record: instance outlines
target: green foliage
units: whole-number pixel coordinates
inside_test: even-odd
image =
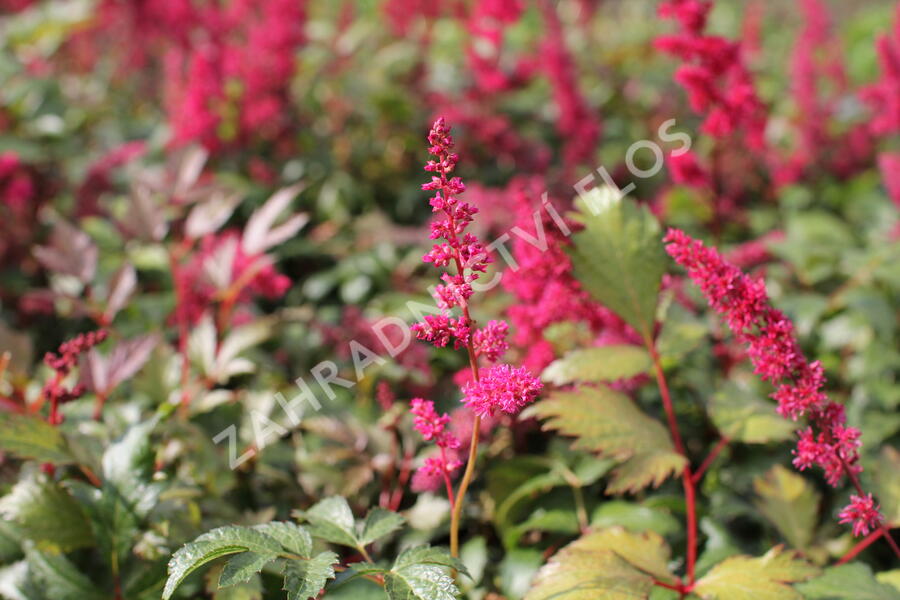
[[[900,600],[900,590],[888,584],[879,582],[873,575],[872,571],[867,565],[857,562],[826,568],[821,575],[808,581],[796,585],[796,589],[808,600]]]
[[[563,385],[575,382],[605,382],[632,377],[648,372],[652,365],[650,357],[646,350],[638,346],[620,345],[605,346],[581,349],[570,352],[566,356],[551,363],[544,371],[542,375],[543,380],[556,385]]]
[[[22,458],[58,464],[65,464],[73,460],[62,432],[41,419],[31,416],[5,413],[0,421],[0,450],[11,453]]]
[[[573,244],[570,254],[576,277],[597,300],[620,316],[640,333],[644,340],[651,340],[655,321],[659,286],[666,263],[659,225],[646,207],[638,205],[628,197],[617,199],[610,190],[591,190],[581,206],[577,219],[585,228],[572,236]]]
[[[714,567],[695,583],[694,593],[706,600],[802,600],[802,596],[789,584],[806,580],[818,573],[817,569],[793,553],[777,546],[763,556],[756,558],[741,556],[729,558]]]
[[[288,560],[285,569],[285,577],[283,589],[288,592],[287,596],[288,600],[306,600],[317,597],[319,593],[325,586],[328,579],[334,578],[334,564],[338,562],[338,557],[334,552],[326,551],[316,555],[308,560]]]
[[[792,547],[801,550],[807,550],[813,540],[821,495],[801,476],[780,465],[774,465],[765,476],[754,479],[754,489],[758,497],[756,504],[760,511],[778,530]]]
[[[91,525],[84,512],[71,494],[57,483],[42,476],[33,476],[19,481],[8,495],[0,499],[0,513],[4,518],[17,525],[25,538],[34,542],[39,549],[54,552],[65,552],[91,545],[93,537]]]
[[[545,420],[544,429],[556,430],[565,435],[577,437],[572,448],[596,452],[622,462],[613,472],[607,491],[611,494],[637,491],[650,485],[657,486],[669,476],[678,475],[686,465],[684,457],[675,452],[670,436],[661,424],[647,416],[625,395],[601,385],[596,387],[583,386],[573,391],[558,391],[529,408],[527,414]]]
[[[765,401],[758,396],[738,385],[728,385],[712,395],[709,407],[710,415],[720,432],[730,440],[751,444],[761,444],[792,439],[796,425],[776,414],[774,403]]]
[[[669,550],[662,538],[654,533],[634,534],[620,528],[612,528],[589,533],[556,553],[537,575],[524,600],[586,600],[600,598],[616,600],[648,598],[653,586],[653,577],[672,582],[673,577],[668,568]]]
[[[312,534],[329,542],[358,549],[362,548],[378,539],[388,535],[403,526],[405,520],[399,514],[376,507],[369,511],[363,523],[357,523],[345,498],[335,496],[322,500],[307,511],[296,511],[295,516],[310,523]]]

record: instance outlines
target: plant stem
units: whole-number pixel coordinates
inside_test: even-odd
[[[867,495],[864,491],[858,478],[857,474],[852,471],[843,456],[836,452],[837,457],[840,461],[845,472],[857,492],[858,496],[862,498]],[[879,528],[888,544],[889,544],[897,557],[900,558],[900,549],[891,534],[888,527],[882,523]]]
[[[473,422],[473,428],[468,457],[465,471],[460,483],[451,515],[450,536],[451,555],[458,558],[459,552],[459,529],[461,513],[465,494],[472,479],[473,478],[479,440],[479,434],[481,418],[476,415]]]
[[[688,461],[682,473],[682,480],[686,505],[687,553],[687,568],[688,586],[692,586],[695,581],[695,571],[697,546],[696,492],[692,472],[682,439],[675,414],[674,407],[659,356],[654,342],[648,340],[646,344],[652,359],[656,378],[667,417],[669,428],[676,450]]]
[[[706,470],[711,466],[715,459],[727,445],[730,441],[728,438],[723,436],[712,449],[709,454],[697,470],[693,474],[693,481],[695,485],[699,482]]]
[[[862,540],[860,541],[835,563],[837,565],[842,565],[851,560],[873,543],[884,534],[884,529],[880,528],[871,533]]]

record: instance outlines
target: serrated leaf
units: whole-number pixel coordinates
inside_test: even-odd
[[[330,542],[355,548],[359,545],[356,534],[354,517],[346,500],[338,495],[323,500],[300,515],[311,524],[311,533],[315,536]]]
[[[753,483],[755,492],[759,497],[756,503],[757,508],[778,530],[792,547],[803,550],[808,548],[813,539],[817,518],[820,495],[803,477],[780,465],[776,465],[763,476],[755,478]]]
[[[362,533],[359,539],[360,545],[365,546],[401,528],[405,524],[405,519],[397,513],[376,507],[369,511],[364,522]]]
[[[42,552],[29,543],[26,547],[26,558],[30,569],[41,583],[44,594],[54,600],[103,600],[106,596],[97,589],[97,585],[81,572],[64,556]]]
[[[103,455],[102,462],[104,481],[104,494],[115,494],[124,500],[129,509],[134,510],[138,516],[145,516],[155,504],[159,491],[158,487],[151,484],[154,456],[154,452],[150,442],[150,434],[157,423],[156,418],[131,427],[122,438],[109,446]]]
[[[635,600],[648,598],[653,586],[653,578],[637,569],[603,544],[599,548],[594,546],[595,538],[590,534],[565,547],[553,556],[539,571],[532,582],[532,586],[525,596],[525,600],[596,600],[600,598],[607,600]]]
[[[274,538],[252,528],[239,526],[224,526],[203,534],[193,542],[187,544],[174,553],[168,564],[168,577],[163,593],[163,600],[168,600],[184,579],[195,570],[211,561],[223,556],[245,552],[251,552],[279,554],[282,550],[281,544]]]
[[[458,559],[453,557],[446,548],[423,545],[409,548],[405,550],[396,558],[392,568],[393,572],[413,565],[422,564],[434,565],[448,567],[464,574],[468,575],[464,565]]]
[[[0,449],[24,459],[31,459],[60,465],[70,463],[73,459],[69,451],[64,437],[59,429],[36,417],[9,413],[5,413],[0,421]]]
[[[385,573],[385,590],[390,600],[452,600],[461,594],[447,570],[452,569],[468,575],[464,565],[444,548],[431,547],[426,545],[410,548],[404,551],[397,557],[391,570]]]
[[[644,348],[632,345],[612,345],[580,349],[568,353],[564,357],[553,362],[544,370],[541,377],[544,381],[557,385],[563,385],[575,382],[604,382],[633,377],[647,372],[652,365],[650,357]]]
[[[659,580],[671,582],[676,579],[669,570],[670,550],[661,536],[653,532],[636,533],[630,532],[622,527],[611,527],[586,534],[579,541],[579,549],[585,551],[599,552],[608,550],[613,552],[638,570],[654,577]]]
[[[791,551],[784,551],[779,545],[761,557],[738,556],[727,559],[714,567],[703,577],[696,582],[694,593],[706,600],[803,600],[802,596],[788,584],[803,581],[817,574],[818,570]]]
[[[575,275],[585,289],[604,305],[616,313],[639,332],[646,341],[652,339],[659,288],[666,262],[658,223],[646,207],[639,206],[629,197],[618,199],[593,189],[585,202],[580,203],[580,213],[575,217],[585,228],[572,236],[573,244],[569,251]]]
[[[796,424],[777,415],[773,404],[764,400],[757,395],[733,385],[730,385],[713,395],[709,407],[709,411],[715,425],[724,436],[732,440],[745,443],[758,444],[793,439]]]
[[[253,529],[257,530],[276,539],[287,550],[305,558],[310,558],[312,550],[312,540],[310,534],[303,527],[291,522],[271,522],[253,526]]]
[[[272,553],[245,552],[232,557],[225,565],[221,573],[218,584],[220,587],[224,587],[247,582],[270,562],[276,559],[277,555]]]
[[[39,549],[57,552],[65,552],[91,545],[93,541],[92,529],[86,516],[72,496],[55,482],[42,478],[21,479],[8,495],[0,499],[0,515],[17,524],[21,529],[22,535],[36,543]]]
[[[869,566],[859,562],[855,562],[826,569],[820,576],[803,583],[797,585],[796,589],[808,600],[900,600],[900,590],[876,580]]]
[[[527,416],[537,416],[545,421],[543,428],[558,431],[565,435],[576,437],[573,448],[596,452],[623,462],[612,474],[607,493],[635,492],[649,485],[657,486],[669,476],[680,474],[686,465],[686,459],[676,452],[666,429],[657,421],[647,416],[627,396],[601,385],[594,387],[585,386],[573,391],[557,391],[548,398],[535,404],[527,410]]]
[[[306,561],[296,560],[289,560],[286,565],[285,572],[284,590],[288,592],[287,596],[288,600],[306,600],[317,597],[325,585],[328,579],[334,578],[335,574],[333,566],[339,559],[335,552],[325,551]]]

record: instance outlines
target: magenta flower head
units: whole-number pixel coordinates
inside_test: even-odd
[[[466,385],[464,389],[465,396],[463,401],[475,414],[483,417],[493,415],[499,410],[508,414],[516,414],[529,403],[533,402],[544,385],[524,367],[516,368],[506,364],[500,364],[492,367],[483,372],[480,379]]]
[[[763,282],[752,279],[726,260],[714,249],[676,229],[670,229],[665,238],[667,252],[681,265],[686,268],[689,276],[701,289],[712,308],[722,316],[738,341],[748,345],[748,354],[756,373],[763,379],[777,386],[772,396],[778,403],[777,411],[783,416],[794,420],[806,416],[811,426],[799,432],[793,463],[801,471],[814,466],[822,468],[828,483],[836,488],[846,475],[858,488],[860,433],[858,429],[846,426],[846,418],[843,406],[829,400],[822,390],[825,384],[824,372],[819,362],[808,362],[795,338],[792,323],[785,315],[770,305]],[[855,535],[878,522],[880,515],[871,497],[853,496],[854,500],[841,514],[842,522],[853,522]]]
[[[880,507],[876,505],[871,493],[864,496],[851,495],[851,503],[839,513],[840,523],[844,524],[848,524],[852,523],[853,534],[858,537],[867,535],[871,529],[877,529],[881,524],[883,519],[880,513]]]

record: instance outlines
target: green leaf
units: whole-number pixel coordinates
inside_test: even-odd
[[[103,455],[102,462],[105,489],[103,494],[114,494],[120,497],[126,506],[140,516],[146,516],[156,503],[160,488],[151,483],[154,459],[154,452],[150,442],[150,434],[157,422],[157,418],[131,427],[121,439],[110,445]]]
[[[619,500],[614,500],[602,503],[594,512],[591,521],[592,527],[599,529],[616,525],[620,525],[633,532],[651,531],[664,536],[678,532],[681,528],[680,522],[667,510]]]
[[[312,535],[323,539],[329,542],[355,548],[359,546],[356,533],[354,516],[346,500],[338,495],[320,501],[307,511],[298,514],[310,523]]]
[[[657,486],[669,476],[680,474],[688,462],[675,451],[667,430],[657,421],[644,414],[627,396],[604,386],[593,387],[585,386],[573,391],[557,391],[548,398],[533,405],[524,414],[545,419],[543,428],[557,431],[576,438],[573,448],[592,451],[624,462],[612,474],[607,493],[635,492],[649,485]]]
[[[42,477],[21,479],[13,488],[10,494],[0,499],[0,514],[19,526],[23,536],[35,542],[40,550],[55,552],[66,552],[91,545],[94,541],[90,524],[81,508],[68,492],[55,482]]]
[[[729,439],[745,443],[758,444],[792,439],[796,424],[777,415],[773,403],[765,401],[757,395],[734,384],[730,384],[720,391],[714,394],[708,408],[713,421],[721,433]]]
[[[593,190],[585,202],[579,204],[580,214],[575,217],[585,228],[572,236],[573,244],[569,252],[576,277],[587,291],[637,330],[645,340],[651,340],[654,327],[658,293],[666,262],[658,223],[646,207],[639,206],[629,198],[616,199],[610,194],[603,195],[600,190]]]
[[[792,552],[785,552],[779,545],[761,557],[755,558],[744,556],[738,556],[727,559],[714,567],[703,577],[696,582],[694,593],[707,600],[803,600],[802,596],[788,584],[805,580],[817,574],[818,570]]]
[[[793,548],[804,550],[808,548],[813,539],[817,519],[820,495],[803,477],[780,465],[775,465],[765,476],[754,479],[754,489],[759,498],[756,505],[760,511],[778,530]]]
[[[622,527],[612,527],[587,534],[580,540],[584,548],[595,551],[609,550],[613,552],[637,569],[652,576],[658,580],[671,582],[676,579],[669,570],[670,550],[661,536],[653,532],[636,533],[630,532]]]
[[[900,451],[886,444],[880,454],[873,470],[873,475],[875,494],[881,503],[883,514],[888,524],[900,524],[900,477],[896,474],[900,473]]]
[[[525,596],[525,600],[631,600],[648,598],[653,586],[653,577],[638,569],[608,547],[608,540],[593,532],[577,540],[556,553],[538,573],[532,583],[532,587]]]
[[[652,365],[650,357],[644,348],[632,345],[611,345],[576,350],[550,364],[542,374],[542,380],[557,385],[563,385],[578,381],[585,382],[603,382],[632,377],[648,372]]]
[[[464,574],[468,575],[462,562],[451,556],[446,549],[427,546],[418,546],[403,551],[396,559],[390,571],[385,573],[385,590],[390,600],[452,600],[461,595],[452,578],[448,573],[448,569],[454,569]]]
[[[796,586],[797,590],[808,600],[900,600],[900,590],[876,580],[869,566],[859,562],[855,562],[826,569],[821,576]]]
[[[364,522],[361,536],[358,541],[360,545],[365,546],[401,528],[405,524],[405,519],[397,513],[376,507],[369,511]]]
[[[26,557],[29,567],[40,582],[45,596],[54,600],[103,600],[107,596],[98,590],[98,585],[81,572],[67,559],[61,555],[41,552],[32,544],[26,544]]]
[[[881,572],[876,575],[877,582],[890,585],[900,593],[900,569],[893,569],[895,570]]]
[[[277,540],[284,548],[290,552],[306,558],[310,558],[312,551],[312,538],[305,528],[291,522],[271,522],[253,526],[254,529],[263,533]]]
[[[339,561],[339,557],[334,552],[325,551],[308,560],[289,560],[286,565],[285,570],[284,590],[288,592],[287,596],[288,600],[306,600],[317,597],[325,585],[328,579],[334,578],[335,574],[333,565]]]
[[[244,552],[229,559],[221,573],[218,583],[219,587],[224,587],[247,582],[256,574],[262,570],[267,564],[277,558],[277,554],[268,553]]]
[[[0,421],[0,449],[24,459],[30,459],[57,464],[66,464],[73,461],[62,432],[45,421],[35,417],[8,413],[4,413],[3,417]]]
[[[447,567],[468,575],[464,565],[458,559],[453,557],[446,548],[422,545],[409,548],[405,550],[396,558],[392,568],[394,571],[418,564],[426,564]]]
[[[210,531],[200,536],[193,542],[187,544],[174,553],[168,564],[168,576],[162,598],[166,600],[171,597],[175,590],[189,574],[209,562],[223,556],[245,552],[256,552],[262,554],[278,554],[282,552],[282,547],[278,540],[252,528],[239,526],[225,526]]]

